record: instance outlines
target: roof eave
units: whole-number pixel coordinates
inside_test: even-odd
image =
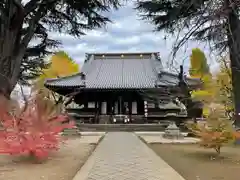
[[[143,55],[150,54],[148,55],[153,54],[159,54],[159,52],[124,52],[122,53],[118,52],[106,53],[102,52],[104,53],[87,53],[85,54],[94,55],[123,55],[121,54],[126,55],[137,55],[141,54]]]

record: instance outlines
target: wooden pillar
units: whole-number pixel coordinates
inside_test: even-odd
[[[128,115],[131,115],[131,108],[132,104],[130,100],[128,100]]]
[[[115,113],[115,102],[113,98],[112,100],[112,115],[116,114]]]
[[[114,106],[115,106],[113,98],[110,98],[110,111],[109,122],[112,123],[113,116],[114,112]]]
[[[133,100],[132,96],[133,98],[133,93],[131,92],[129,97],[128,98],[128,105],[130,118],[131,120],[132,110],[132,104]]]
[[[84,108],[87,109],[88,107],[88,101],[87,100],[82,104],[84,104]]]
[[[102,107],[102,101],[100,100],[98,101],[99,105],[99,114],[102,115],[101,109]]]
[[[118,105],[118,114],[121,114],[121,110],[120,112],[121,108],[120,109],[121,106],[119,98],[117,101]]]
[[[99,124],[100,120],[100,116],[99,118],[101,112],[100,105],[101,104],[99,100],[97,100],[97,108],[98,114],[97,123]]]
[[[129,113],[128,111],[130,122],[132,122],[132,116],[131,118],[132,110],[132,101],[130,100],[128,100],[128,107]]]
[[[94,124],[98,123],[97,122],[98,116],[98,104],[96,100],[95,101],[95,113]]]
[[[112,109],[113,105],[113,99],[112,98],[108,98],[107,103],[107,114],[111,116],[112,116],[113,112],[113,107]]]
[[[113,98],[111,100],[111,115],[115,114],[114,113],[115,107],[115,103],[113,102],[115,102]]]

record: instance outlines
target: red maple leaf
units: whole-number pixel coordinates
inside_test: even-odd
[[[64,139],[62,139],[60,134],[63,130],[67,128],[71,128],[75,127],[74,122],[70,120],[66,114],[57,113],[53,105],[46,100],[41,100],[41,98],[35,98],[30,100],[27,105],[22,112],[18,115],[14,115],[10,113],[5,109],[1,107],[0,116],[0,120],[2,127],[0,131],[0,153],[15,155],[26,155],[33,156],[39,159],[47,158],[50,152],[54,150],[58,150],[60,143]]]

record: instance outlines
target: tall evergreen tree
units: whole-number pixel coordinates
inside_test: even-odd
[[[37,0],[29,0],[25,1],[21,0],[1,0],[0,5],[0,92],[0,99],[8,97],[18,81],[20,80],[24,81],[28,78],[33,78],[38,74],[39,70],[45,66],[45,63],[43,59],[45,55],[49,53],[48,49],[57,46],[60,42],[50,38],[49,31],[65,33],[77,37],[84,35],[85,30],[89,30],[101,27],[110,21],[103,13],[110,10],[110,8],[119,8],[119,0]],[[30,40],[36,39],[38,43],[34,45],[30,45]]]
[[[140,11],[143,19],[149,20],[156,26],[156,30],[159,31],[163,30],[169,33],[174,33],[185,32],[185,35],[178,42],[174,49],[175,52],[190,39],[210,42],[210,45],[220,53],[228,51],[230,56],[232,75],[232,79],[235,108],[235,120],[236,125],[240,126],[240,54],[240,27],[239,14],[240,4],[238,0],[146,0],[141,0],[136,4],[136,9]]]

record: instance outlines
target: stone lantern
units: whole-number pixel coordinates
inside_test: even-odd
[[[164,134],[163,135],[164,138],[173,139],[181,139],[185,136],[182,135],[180,130],[175,123],[176,122],[171,122],[165,130]]]

